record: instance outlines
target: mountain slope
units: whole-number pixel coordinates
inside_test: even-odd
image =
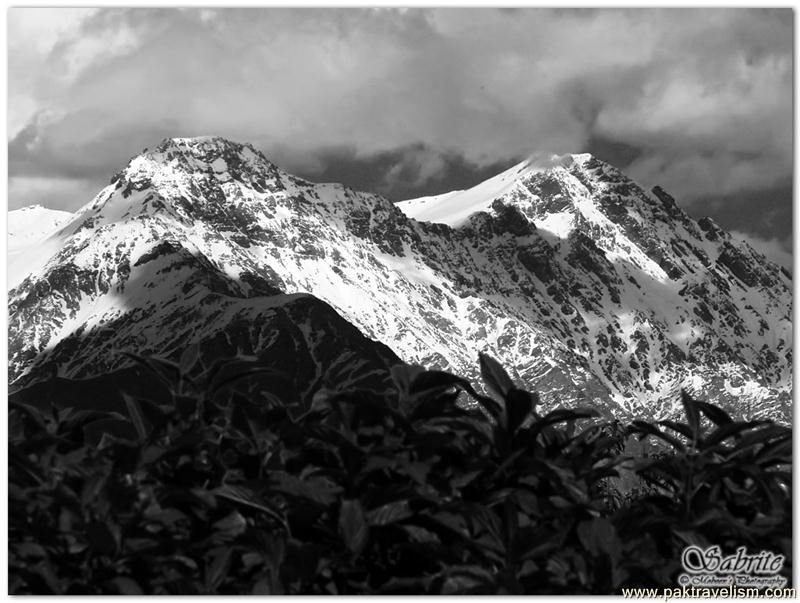
[[[132,160],[101,193],[52,236],[60,250],[10,293],[10,372],[22,382],[32,381],[51,355],[79,332],[96,332],[128,315],[130,337],[116,340],[139,351],[175,349],[238,320],[261,321],[251,299],[306,291],[330,304],[368,337],[388,344],[404,360],[473,375],[477,350],[492,352],[523,383],[542,392],[547,402],[590,402],[618,413],[670,412],[681,385],[745,412],[787,412],[791,380],[790,277],[747,246],[738,244],[708,219],[694,223],[662,190],[649,194],[611,167],[588,156],[568,156],[543,164],[526,162],[470,191],[395,206],[379,196],[356,192],[335,184],[313,184],[282,172],[251,147],[215,138],[169,140]],[[122,366],[105,353],[111,343],[89,351],[73,347],[56,363],[64,376],[95,374]],[[401,211],[423,218],[435,217],[453,225],[418,222]]]
[[[58,248],[58,244],[53,245],[48,239],[58,228],[73,216],[68,212],[48,209],[41,206],[35,205],[7,212],[8,226],[7,250],[8,273],[7,278],[9,288],[17,285],[31,272],[41,267]]]
[[[680,383],[713,398],[732,401],[735,396],[760,403],[780,397],[786,413],[791,389],[791,275],[724,231],[708,218],[695,222],[659,187],[647,193],[616,169],[587,155],[553,157],[549,162],[526,161],[473,189],[398,204],[409,216],[439,221],[469,231],[473,217],[464,217],[463,205],[496,217],[512,212],[536,228],[539,235],[548,241],[548,267],[555,265],[564,272],[556,281],[567,282],[584,324],[593,336],[584,338],[580,346],[610,374],[647,392],[669,392],[669,373],[680,376]],[[609,354],[628,358],[628,367],[609,362]],[[540,266],[543,282],[553,278]]]
[[[163,200],[151,195],[146,199],[131,190],[112,185],[76,214],[56,215],[55,230],[40,210],[20,210],[24,219],[35,213],[43,234],[25,237],[37,220],[22,219],[12,211],[10,240],[31,242],[27,247],[21,244],[19,273],[28,277],[10,291],[9,370],[13,390],[21,389],[43,380],[59,386],[31,388],[23,397],[62,396],[68,390],[112,393],[90,378],[114,372],[128,390],[142,375],[131,370],[131,360],[124,352],[176,358],[191,343],[201,343],[201,354],[211,359],[236,355],[259,356],[263,364],[281,370],[294,384],[283,393],[308,400],[321,387],[372,387],[384,390],[389,385],[389,367],[400,362],[388,347],[368,339],[333,310],[331,306],[308,294],[285,294],[265,279],[244,271],[231,272],[211,261],[192,244],[193,225],[176,219]],[[72,384],[71,379],[90,380],[95,386]]]
[[[556,167],[561,163],[569,163],[572,159],[572,155],[531,158],[513,166],[507,170],[467,190],[453,191],[439,195],[424,197],[400,202],[396,205],[408,216],[420,221],[442,223],[455,227],[463,225],[470,216],[478,212],[489,211],[494,200],[502,197],[516,189],[522,180],[534,174]]]

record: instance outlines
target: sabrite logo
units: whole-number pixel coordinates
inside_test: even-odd
[[[763,588],[782,588],[788,580],[778,574],[784,566],[785,556],[764,550],[756,554],[750,554],[745,547],[739,547],[735,554],[723,555],[719,546],[703,548],[693,545],[684,549],[681,560],[685,572],[678,577],[678,583],[682,586],[711,587],[733,586]]]

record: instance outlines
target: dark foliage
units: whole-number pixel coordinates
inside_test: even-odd
[[[14,593],[103,594],[548,593],[617,593],[622,586],[674,586],[682,549],[689,543],[773,550],[791,559],[791,430],[768,422],[735,422],[717,407],[683,396],[687,422],[636,422],[629,427],[602,421],[592,409],[560,409],[540,415],[537,396],[517,388],[497,362],[481,355],[481,368],[491,399],[455,375],[402,365],[393,371],[396,390],[378,393],[371,391],[319,392],[310,405],[280,399],[269,391],[270,379],[281,380],[243,358],[206,366],[192,347],[177,364],[155,359],[141,359],[173,394],[169,404],[127,396],[125,413],[64,409],[47,412],[18,403],[10,408],[10,591]],[[659,454],[635,458],[622,453],[628,439],[655,438],[664,444]],[[613,496],[621,472],[633,475],[645,485],[638,496]],[[257,396],[240,394],[239,384],[258,373],[262,392]]]

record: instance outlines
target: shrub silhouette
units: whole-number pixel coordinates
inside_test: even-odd
[[[47,412],[17,403],[10,407],[10,589],[11,593],[102,594],[418,594],[618,593],[623,586],[675,586],[682,549],[689,543],[772,550],[786,555],[785,576],[791,576],[791,430],[769,422],[735,422],[718,407],[683,396],[686,423],[637,421],[628,426],[602,420],[592,408],[572,408],[540,414],[538,396],[517,388],[499,364],[481,354],[482,375],[490,398],[456,375],[406,365],[393,369],[394,390],[319,391],[310,407],[271,394],[268,383],[282,377],[264,372],[255,361],[238,358],[206,366],[191,347],[177,364],[154,358],[139,359],[170,387],[171,401],[126,398],[127,412],[57,410]],[[629,438],[655,439],[663,445],[657,454],[637,459],[623,453]],[[614,492],[621,466],[647,485],[638,496]],[[240,385],[258,374],[260,395]]]

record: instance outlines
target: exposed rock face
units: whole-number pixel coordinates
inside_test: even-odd
[[[518,253],[519,263],[535,272],[541,286],[559,311],[539,319],[550,331],[562,335],[569,346],[587,359],[594,373],[616,394],[622,406],[626,397],[644,399],[651,408],[669,407],[675,386],[684,386],[710,399],[743,407],[746,411],[774,409],[780,414],[790,413],[791,385],[791,278],[788,272],[767,260],[746,243],[733,238],[710,219],[692,220],[668,193],[657,187],[650,194],[612,167],[586,154],[553,158],[545,168],[533,161],[525,162],[471,190],[399,204],[409,215],[445,223],[466,234],[472,230],[472,222],[458,206],[466,205],[502,220],[512,206],[534,226],[539,237],[547,242],[547,252],[539,242],[538,263],[525,252]],[[570,321],[572,329],[563,322],[573,309],[578,313]]]
[[[450,221],[447,206],[458,194],[394,205],[382,198],[333,184],[313,184],[282,172],[251,147],[213,138],[170,140],[132,160],[97,197],[49,236],[46,257],[31,257],[29,274],[10,291],[10,372],[20,385],[41,378],[44,367],[63,376],[82,377],[124,367],[126,360],[112,349],[169,355],[194,340],[215,339],[259,353],[267,351],[272,325],[281,332],[290,326],[278,315],[307,292],[326,302],[367,336],[390,346],[402,360],[474,375],[477,352],[484,349],[497,357],[522,384],[540,391],[547,403],[594,403],[615,413],[660,414],[673,410],[680,386],[748,413],[787,413],[791,389],[791,295],[788,275],[709,221],[693,222],[663,190],[648,194],[615,169],[588,156],[569,156],[543,168],[524,163],[495,178],[467,200],[476,205]],[[419,222],[404,214],[439,213],[440,223]],[[300,330],[311,350],[320,326]],[[360,347],[365,359],[377,351]]]

